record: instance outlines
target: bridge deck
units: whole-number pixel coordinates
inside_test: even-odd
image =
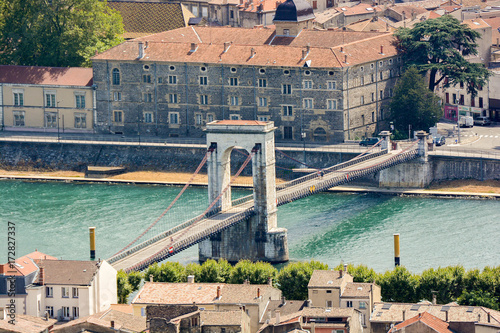
[[[254,211],[253,199],[249,196],[240,203],[233,202],[233,207],[225,211],[191,224],[187,223],[185,227],[180,226],[162,234],[149,241],[144,242],[109,259],[113,267],[118,270],[123,269],[127,271],[144,269],[155,261],[160,261],[177,253],[229,227],[234,224],[246,219],[253,215]],[[349,161],[333,167],[325,169],[323,173],[316,173],[308,175],[287,183],[277,188],[277,201],[279,206],[315,193],[320,192],[332,187],[346,183],[352,180],[381,170],[417,157],[416,150],[405,151],[394,151],[389,153],[383,152],[368,155],[359,159]]]

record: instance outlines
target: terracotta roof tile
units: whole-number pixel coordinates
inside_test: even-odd
[[[500,26],[500,17],[496,17],[492,18],[483,18],[484,21],[492,27],[492,44],[495,44],[495,46],[497,42],[497,38],[500,38],[500,30],[499,32]]]
[[[16,320],[15,325],[10,324],[7,320],[0,320],[0,331],[5,332],[35,333],[45,332],[47,330],[57,322],[57,320],[48,318],[47,322],[44,318],[35,317],[27,315],[20,314],[16,314]]]
[[[475,18],[477,19],[469,19],[463,20],[463,22],[461,23],[468,25],[472,30],[477,29],[482,29],[490,27],[490,25],[484,20],[480,18]]]
[[[376,20],[370,19],[361,20],[350,24],[345,27],[348,29],[354,31],[362,31],[364,32],[369,31],[373,31],[386,32],[384,31],[392,32],[396,30],[396,29],[383,19],[379,16]]]
[[[371,283],[359,283],[349,282],[351,283],[347,283],[342,293],[342,297],[350,297],[357,298],[355,297],[364,298],[368,298],[370,295],[371,289],[374,288],[375,284]]]
[[[382,11],[382,9],[376,6],[372,6],[369,4],[364,3],[360,3],[360,4],[350,7],[344,6],[346,7],[338,7],[335,9],[339,12],[342,12],[345,16],[349,16],[365,14],[374,14],[374,13]]]
[[[62,67],[47,67],[25,66],[20,66],[0,65],[0,83],[28,84],[51,85],[84,86],[91,86],[93,75],[92,68]]]
[[[275,0],[247,0],[242,4],[238,5],[240,11],[245,12],[264,12],[275,11],[280,2],[279,2]]]
[[[0,270],[3,274],[7,275],[16,276],[26,276],[38,270],[38,267],[35,261],[40,259],[57,260],[57,258],[47,255],[38,251],[36,251],[16,259],[14,264],[14,268],[10,268],[10,264],[4,264]]]
[[[392,333],[409,326],[417,322],[421,322],[436,332],[441,333],[454,333],[448,329],[449,325],[448,323],[434,316],[427,312],[423,312],[399,324],[394,326],[388,333]]]
[[[99,263],[94,261],[84,261],[62,260],[40,260],[38,263],[39,267],[44,268],[44,278],[45,284],[66,285],[90,285],[99,267]]]
[[[343,281],[347,280],[347,282],[352,282],[352,276],[348,275],[346,276],[344,272],[342,272],[343,276],[341,278],[339,271],[335,270],[315,270],[312,275],[309,281],[308,287],[340,287]]]
[[[307,301],[291,300],[285,300],[285,302],[283,305],[281,300],[271,300],[268,304],[266,310],[266,315],[261,319],[266,320],[267,318],[267,312],[271,310],[271,318],[274,318],[276,314],[276,310],[280,310],[280,316],[285,316],[302,310],[307,303]]]
[[[186,27],[190,17],[195,17],[189,11],[183,10],[183,6],[179,3],[157,2],[120,1],[108,1],[107,4],[110,8],[117,10],[122,16],[125,31],[124,38],[136,38],[140,34],[151,34],[183,27]]]

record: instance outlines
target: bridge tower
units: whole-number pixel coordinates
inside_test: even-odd
[[[199,257],[200,261],[223,258],[231,262],[236,262],[241,259],[260,260],[274,263],[288,261],[287,229],[277,227],[277,212],[275,178],[275,167],[274,122],[268,122],[233,120],[223,120],[210,123],[206,125],[207,141],[207,146],[215,149],[207,161],[209,202],[213,202],[230,182],[230,161],[231,151],[235,148],[243,148],[249,153],[256,152],[252,159],[253,195],[255,206],[255,215],[248,220],[235,225],[204,241],[199,244]],[[224,211],[231,208],[231,189],[229,188],[217,203],[217,207]]]

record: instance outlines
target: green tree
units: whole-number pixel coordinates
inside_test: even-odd
[[[150,266],[149,266],[145,273],[145,278],[148,282],[151,275],[152,275],[155,282],[186,282],[186,270],[184,266],[177,262],[166,262],[158,266],[158,262]]]
[[[466,289],[462,294],[457,300],[460,305],[483,306],[495,310],[499,310],[499,300],[489,292],[480,290],[468,292]]]
[[[104,0],[2,0],[0,4],[0,63],[7,65],[29,65],[66,67],[71,66],[91,66],[90,59],[96,52],[101,52],[122,42],[123,25],[121,17],[118,12],[109,8]]]
[[[308,291],[307,286],[314,270],[324,270],[328,269],[328,265],[322,263],[317,261],[312,261],[308,262],[297,262],[289,264],[280,270],[277,276],[277,285],[287,299],[298,300],[306,300],[308,297]]]
[[[134,291],[138,290],[141,283],[144,277],[144,274],[141,272],[133,271],[128,274],[128,280],[131,286],[133,291]]]
[[[401,133],[407,133],[410,124],[414,130],[424,130],[428,131],[431,126],[434,126],[441,117],[443,113],[439,102],[439,98],[432,92],[426,89],[423,77],[420,75],[415,67],[407,69],[396,85],[394,91],[394,95],[390,106],[391,112],[390,117],[394,123],[395,129]]]
[[[222,278],[219,271],[219,267],[218,263],[214,260],[210,259],[206,260],[201,266],[200,275],[200,282],[208,282],[212,283],[219,282],[224,282],[224,278]]]
[[[415,24],[413,28],[400,28],[394,34],[398,38],[397,45],[403,54],[406,66],[416,66],[420,73],[429,73],[429,90],[433,93],[435,87],[446,78],[445,87],[452,86],[461,83],[466,84],[469,93],[475,96],[479,86],[484,86],[490,74],[483,64],[469,62],[464,57],[477,54],[477,46],[476,41],[481,35],[450,15],[445,15],[438,18],[428,20]]]
[[[417,302],[418,298],[415,290],[418,283],[418,277],[409,272],[404,266],[398,266],[391,271],[387,271],[383,274],[378,276],[376,282],[381,288],[381,295],[383,300],[387,302]]]
[[[128,299],[128,297],[133,291],[133,289],[129,282],[127,273],[126,273],[122,270],[121,270],[117,272],[117,294],[118,302],[121,304],[126,304]]]
[[[233,267],[227,260],[220,258],[217,263],[218,265],[219,276],[221,280],[221,282],[228,282],[232,271],[233,269]]]
[[[434,269],[433,268],[423,271],[419,279],[417,290],[418,299],[423,299],[432,300],[433,294],[436,294],[437,303],[444,304],[454,301],[457,297],[461,295],[463,288],[464,269],[460,266],[449,266],[449,267]]]
[[[355,266],[352,264],[348,264],[347,270],[349,274],[353,276],[353,282],[359,282],[370,283],[374,282],[377,276],[377,273],[371,268],[366,267],[368,266],[363,265],[359,265]],[[343,264],[339,264],[339,265],[334,268],[337,270],[344,269]]]

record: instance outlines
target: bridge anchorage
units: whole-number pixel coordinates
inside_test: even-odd
[[[274,132],[274,122],[242,121],[221,120],[207,124],[206,130],[208,147],[214,150],[207,160],[209,203],[221,196],[215,205],[216,209],[224,212],[232,208],[230,181],[230,156],[233,149],[244,149],[252,154],[252,164],[254,214],[248,217],[246,221],[234,225],[222,231],[199,243],[199,261],[223,258],[231,262],[236,262],[242,259],[257,260],[275,263],[288,261],[287,229],[277,227],[277,203],[275,177],[275,155]]]

